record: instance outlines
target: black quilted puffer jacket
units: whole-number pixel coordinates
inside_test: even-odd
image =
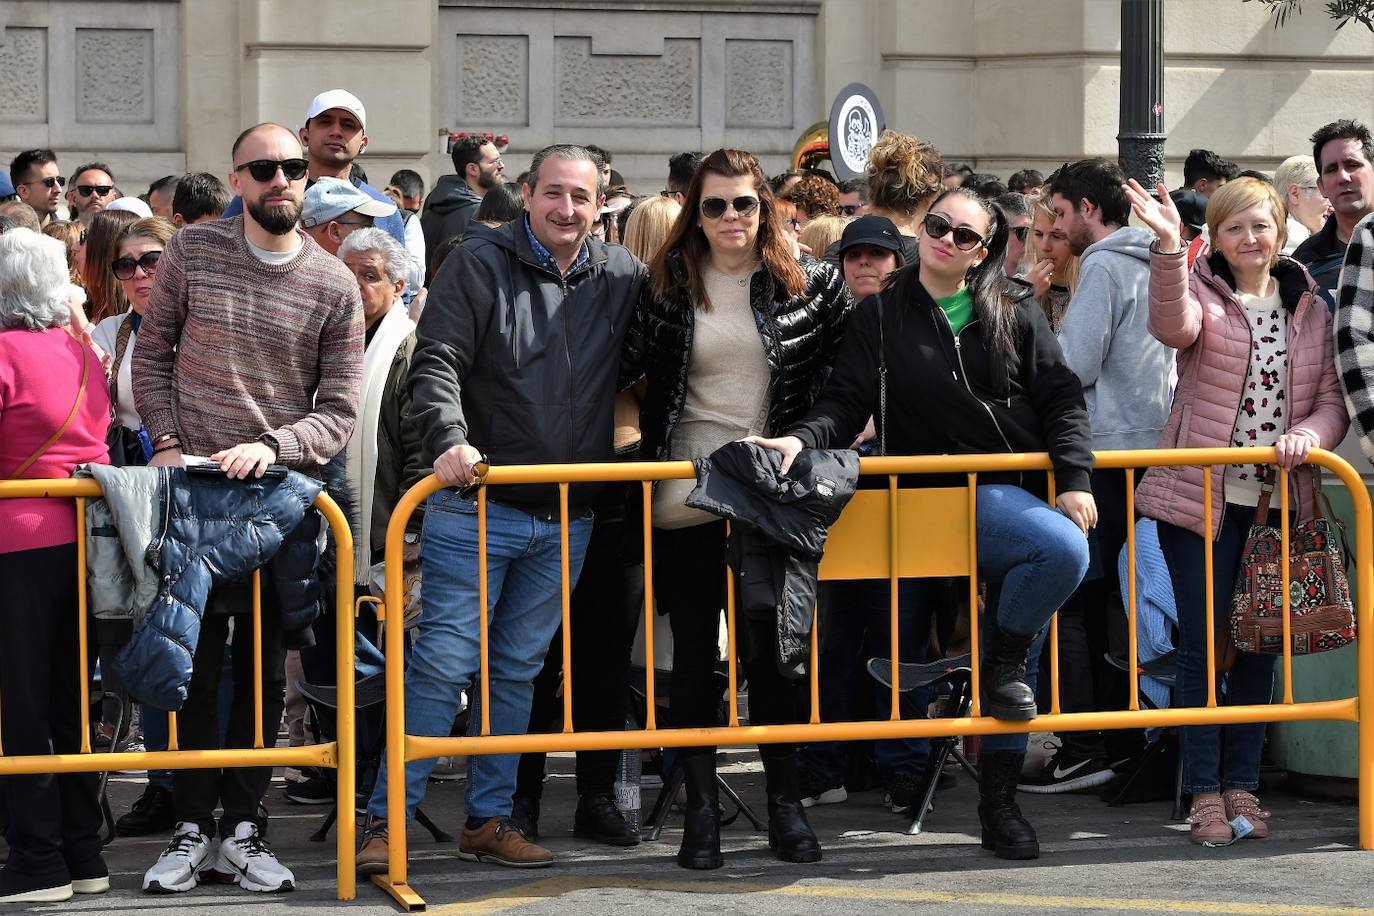
[[[852,300],[840,274],[828,264],[804,255],[801,264],[807,281],[801,294],[787,299],[765,270],[756,271],[751,280],[750,300],[770,371],[767,434],[774,435],[803,416],[817,397],[836,353]],[[685,405],[696,312],[680,254],[669,261],[675,283],[668,296],[656,296],[651,283],[645,282],[622,352],[621,387],[626,387],[646,376],[647,388],[641,407],[641,454],[644,460],[668,460],[670,438]]]

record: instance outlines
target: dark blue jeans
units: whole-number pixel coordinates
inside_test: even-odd
[[[821,722],[855,721],[858,691],[867,689],[874,693],[874,709],[881,720],[890,716],[891,692],[871,678],[865,668],[870,657],[891,657],[890,581],[886,580],[864,580],[823,584],[819,602],[820,625],[820,682]],[[909,579],[899,581],[899,654],[902,662],[925,662],[932,606],[918,599],[922,581]],[[874,742],[879,769],[885,777],[899,771],[922,772],[929,753],[926,739],[893,739]],[[818,776],[827,787],[844,784],[846,742],[819,742],[801,748],[800,764]],[[918,690],[904,695],[902,718],[923,717],[929,702],[929,690]]]
[[[1172,581],[1178,615],[1179,634],[1174,708],[1204,707],[1207,700],[1207,659],[1204,542],[1198,534],[1167,523],[1159,522],[1159,541]],[[1184,789],[1191,793],[1219,792],[1222,788],[1252,791],[1257,788],[1261,752],[1266,726],[1261,723],[1217,726],[1189,726],[1181,729],[1181,745],[1184,758]],[[1218,639],[1227,631],[1233,591],[1248,533],[1254,517],[1254,508],[1227,504],[1223,511],[1219,535],[1213,546],[1214,631]],[[1216,676],[1218,705],[1255,705],[1271,703],[1275,656],[1239,652],[1230,672]],[[1280,513],[1272,510],[1269,524],[1280,525]]]

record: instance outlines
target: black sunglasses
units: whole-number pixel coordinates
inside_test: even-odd
[[[837,208],[838,213],[843,216],[855,216],[859,210],[863,205],[838,205]]]
[[[1025,243],[1030,227],[1026,226],[1021,226],[1019,227],[1012,227],[1009,229],[1010,233],[1016,237],[1018,241]]]
[[[50,176],[48,177],[28,182],[21,182],[18,186],[28,186],[37,184],[41,184],[47,188],[61,187],[65,187],[66,183],[66,178],[62,176]]]
[[[84,197],[89,197],[93,195],[103,197],[111,193],[114,189],[112,185],[77,185],[76,190]]]
[[[158,251],[147,251],[136,260],[127,256],[121,257],[112,262],[112,271],[118,280],[130,280],[135,277],[137,268],[141,268],[146,276],[150,277],[155,274],[162,252]]]
[[[271,181],[279,168],[288,181],[297,181],[304,177],[308,170],[308,161],[304,158],[294,158],[283,160],[258,159],[244,163],[235,167],[234,171],[241,171],[246,169],[254,180],[260,182],[266,182]]]
[[[737,214],[741,216],[746,216],[752,213],[759,206],[759,198],[747,195],[734,198],[729,201],[719,197],[709,197],[701,200],[700,209],[702,215],[710,219],[719,219],[726,213],[727,207],[732,206]]]
[[[952,232],[952,239],[956,248],[963,251],[970,251],[985,243],[985,239],[980,235],[972,230],[965,227],[955,227],[945,218],[938,214],[930,213],[923,219],[923,226],[927,235],[933,239],[939,239]]]

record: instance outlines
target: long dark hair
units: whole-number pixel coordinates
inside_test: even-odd
[[[970,189],[961,187],[947,190],[938,195],[929,206],[932,211],[945,198],[958,196],[973,202],[988,216],[988,227],[985,237],[986,256],[966,274],[965,282],[970,292],[976,315],[981,325],[984,344],[991,356],[995,383],[1000,387],[1006,384],[1011,359],[1019,344],[1015,307],[1005,293],[1006,288],[1002,270],[1009,233],[1008,221],[1000,206]],[[919,284],[919,263],[914,262],[900,271],[904,276],[893,279],[893,286],[909,296],[917,293],[914,284]]]
[[[674,252],[680,252],[693,301],[700,310],[709,311],[712,306],[706,293],[702,267],[709,256],[709,244],[698,223],[704,178],[709,173],[731,178],[750,176],[753,180],[754,190],[760,201],[759,227],[755,242],[756,252],[776,288],[781,288],[789,299],[801,293],[805,285],[805,276],[784,237],[774,196],[756,158],[749,152],[733,149],[718,149],[705,158],[692,178],[679,214],[667,239],[649,266],[654,293],[661,297],[668,295],[675,283],[669,266]]]

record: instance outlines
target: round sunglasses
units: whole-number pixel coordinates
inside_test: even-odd
[[[946,235],[952,233],[952,239],[956,248],[963,251],[970,251],[985,243],[985,239],[976,232],[965,227],[955,227],[945,218],[938,214],[930,213],[923,219],[923,226],[927,235],[933,239],[941,239]]]
[[[147,251],[136,260],[134,258],[126,256],[114,260],[111,265],[112,271],[116,278],[123,281],[133,279],[136,275],[136,271],[141,268],[145,275],[150,277],[155,274],[162,252],[158,251]]]

